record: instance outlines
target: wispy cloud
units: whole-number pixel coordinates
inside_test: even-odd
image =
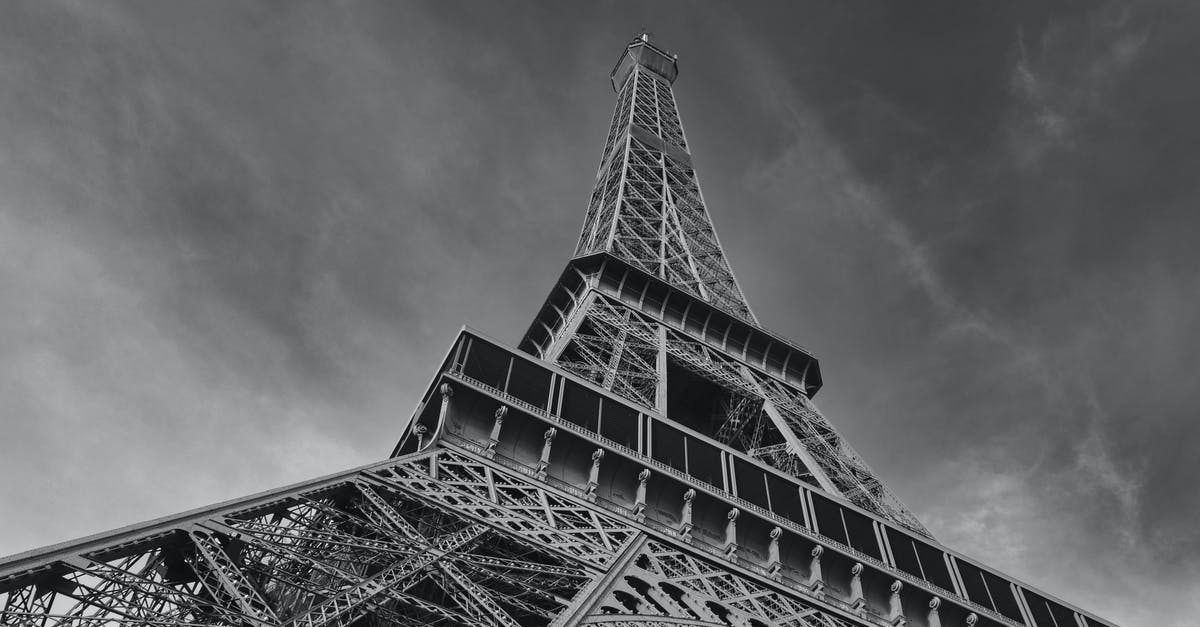
[[[1151,28],[1133,19],[1132,11],[1123,4],[1110,3],[1092,12],[1083,22],[1051,23],[1032,46],[1027,42],[1024,29],[1017,29],[1014,45],[1016,58],[1012,66],[1010,84],[1013,100],[1008,131],[1014,158],[1019,166],[1033,167],[1047,151],[1055,147],[1070,148],[1079,129],[1097,117],[1109,115],[1108,97],[1123,76],[1137,60],[1151,33]]]

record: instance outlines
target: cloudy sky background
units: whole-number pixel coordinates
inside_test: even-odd
[[[738,8],[718,4],[203,3],[35,1],[0,4],[0,474],[0,554],[7,554],[365,463],[386,456],[438,360],[462,323],[515,344],[573,249],[614,102],[606,76],[624,43],[643,27],[681,58],[676,93],[707,201],[733,267],[762,324],[815,351],[827,380],[817,404],[942,542],[1123,625],[1186,625],[1200,612],[1200,454],[1200,358],[1200,122],[1200,11],[1186,3],[794,3]]]

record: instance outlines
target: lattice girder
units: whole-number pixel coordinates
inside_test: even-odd
[[[636,557],[626,569],[610,578],[611,582],[605,592],[578,624],[584,625],[597,624],[674,624],[800,627],[855,627],[864,623],[827,606],[820,600],[770,587],[733,571],[726,565],[695,555],[690,549],[657,539],[648,539],[639,545]]]
[[[627,74],[618,90],[618,99],[575,255],[605,251],[626,260],[646,271],[751,323],[755,320],[725,257],[707,212],[691,162],[670,83],[663,77],[640,66]]]
[[[444,452],[439,474],[460,477],[459,484],[434,495],[428,491],[429,456],[424,454],[348,474],[330,499],[328,487],[315,491],[300,489],[254,505],[244,515],[234,511],[200,515],[131,543],[117,536],[110,547],[100,543],[75,556],[51,554],[33,567],[0,570],[0,624],[46,625],[161,624],[347,625],[363,617],[404,625],[415,615],[425,624],[518,625],[547,623],[564,608],[572,596],[631,537],[632,529],[517,478],[490,471],[479,472],[480,464],[466,456]],[[514,505],[502,520],[479,511],[473,495],[496,481],[501,501]],[[103,562],[87,558],[123,549],[127,555]],[[516,507],[517,500],[536,502],[536,507]],[[436,581],[428,577],[428,567],[440,573]]]
[[[592,288],[577,307],[578,325],[563,328],[556,361],[560,366],[644,407],[661,410],[663,401],[660,383],[668,376],[664,370],[667,360],[657,358],[658,353],[730,392],[737,401],[728,404],[723,422],[729,425],[729,434],[715,436],[723,443],[735,442],[733,425],[739,420],[770,425],[771,430],[785,438],[789,447],[787,455],[775,455],[769,463],[800,479],[814,483],[869,510],[888,517],[910,529],[929,537],[929,531],[917,520],[818,411],[805,394],[683,332],[667,328],[660,322]],[[754,433],[736,433],[742,451],[762,447],[764,442],[754,439]],[[673,415],[668,407],[667,415],[687,424],[689,417]]]

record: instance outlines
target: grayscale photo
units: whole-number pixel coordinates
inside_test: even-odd
[[[481,0],[13,0],[0,4],[0,626],[30,627],[215,626],[726,627],[1190,627],[1200,615],[1200,454],[1200,121],[1200,6],[1187,2],[756,1],[752,2]]]

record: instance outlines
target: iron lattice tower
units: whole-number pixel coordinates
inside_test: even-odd
[[[718,241],[699,188],[672,92],[677,60],[643,36],[628,44],[610,77],[619,97],[576,252],[516,350],[466,328],[459,334],[388,459],[330,476],[0,560],[0,623],[7,625],[683,625],[848,627],[854,625],[1090,627],[1109,624],[940,545],[843,440],[810,400],[822,386],[818,362],[809,352],[758,326]]]

